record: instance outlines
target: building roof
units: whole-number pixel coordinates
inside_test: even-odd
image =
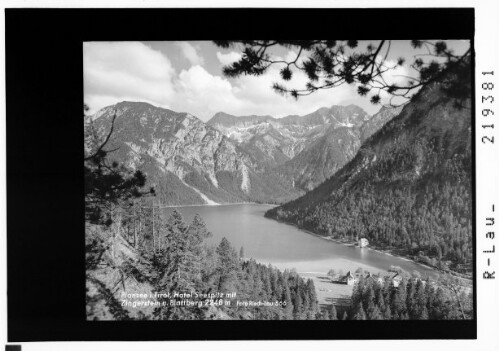
[[[353,278],[355,277],[352,275],[350,271],[348,271],[344,278],[344,279]]]

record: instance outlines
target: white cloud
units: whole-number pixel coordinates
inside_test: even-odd
[[[203,65],[204,63],[204,58],[200,55],[198,53],[195,47],[188,42],[184,41],[180,41],[182,42],[176,42],[175,44],[180,47],[181,50],[186,59],[190,62],[191,65]]]
[[[101,108],[124,100],[133,101],[144,101],[160,107],[166,107],[179,112],[188,112],[205,121],[209,119],[217,112],[222,111],[236,115],[267,114],[278,117],[294,114],[302,115],[312,112],[321,107],[344,103],[356,95],[354,86],[343,85],[335,89],[321,90],[308,96],[301,97],[297,100],[277,94],[271,89],[273,82],[280,81],[279,67],[273,67],[265,74],[259,77],[245,76],[230,80],[220,75],[213,75],[200,65],[195,65],[178,73],[174,69],[167,56],[140,43],[121,42],[117,43],[85,43],[84,50],[85,101],[94,112]],[[303,72],[296,72],[289,86],[303,88],[308,79]],[[218,52],[216,56],[223,65],[237,60],[237,53],[222,54]]]
[[[229,81],[221,77],[212,75],[200,66],[193,66],[188,70],[184,70],[180,73],[175,85],[176,93],[176,98],[172,103],[171,108],[176,111],[188,112],[205,121],[212,117],[216,112],[229,110],[238,111],[242,106],[241,102],[234,94],[234,88]]]
[[[242,56],[240,53],[234,52],[233,51],[226,54],[220,53],[222,52],[217,52],[216,55],[220,63],[225,66],[226,65],[228,65],[239,60]]]
[[[384,64],[388,67],[395,67],[384,73],[383,77],[388,84],[406,85],[408,82],[407,76],[411,76],[411,74],[406,66],[397,65],[397,62],[392,60],[386,60]]]
[[[410,79],[407,78],[415,75],[409,71],[409,67],[397,65],[396,61],[390,60],[385,60],[385,65],[390,68],[394,67],[383,74],[383,78],[386,83],[392,85],[392,84],[400,86],[408,86]],[[400,97],[396,97],[389,93],[385,90],[380,90],[379,95],[381,98],[381,104],[388,104],[392,103],[396,105],[408,101],[404,98]]]
[[[167,57],[141,43],[133,42],[90,42],[84,44],[84,85],[85,101],[93,111],[102,107],[99,103],[115,101],[114,103],[124,100],[143,101],[148,101],[157,105],[163,105],[169,101],[174,94],[172,82],[175,72],[171,63]]]
[[[215,113],[221,111],[236,115],[250,115],[254,114],[263,115],[271,115],[275,117],[281,117],[292,114],[305,114],[310,113],[321,107],[336,104],[341,104],[344,99],[354,92],[351,86],[342,86],[334,90],[321,90],[309,96],[300,97],[297,101],[291,97],[283,97],[272,90],[272,84],[280,78],[278,68],[272,69],[267,73],[261,76],[243,76],[235,80],[230,80],[217,76],[212,75],[199,66],[195,66],[187,71],[182,71],[177,82],[179,107],[173,106],[178,110],[183,109],[188,111],[204,120],[211,118]],[[308,78],[302,73],[297,73],[293,81],[295,86],[303,87]]]

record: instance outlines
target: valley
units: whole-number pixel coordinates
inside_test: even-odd
[[[282,205],[267,211],[267,217],[290,223],[321,236],[344,242],[356,242],[361,235],[365,236],[375,248],[397,254],[440,270],[466,274],[471,252],[469,212],[469,170],[470,129],[465,110],[452,107],[448,101],[440,98],[438,84],[424,92],[424,105],[414,102],[402,108],[383,107],[372,117],[355,105],[325,107],[304,116],[288,116],[278,119],[271,116],[234,116],[221,112],[216,114],[206,123],[187,113],[179,113],[143,103],[124,102],[103,109],[96,114],[95,127],[98,134],[105,135],[111,119],[117,113],[109,148],[118,149],[111,154],[114,161],[145,172],[148,185],[156,189],[156,201],[163,206],[187,206],[249,203],[264,203]],[[447,202],[437,201],[447,210],[437,217],[431,209],[443,191]],[[451,213],[455,208],[460,212],[459,222]],[[443,237],[438,232],[450,233]],[[439,177],[443,182],[433,181]]]

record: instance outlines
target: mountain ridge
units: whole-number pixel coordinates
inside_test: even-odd
[[[109,144],[110,149],[118,148],[111,156],[131,169],[139,169],[145,172],[151,185],[158,189],[160,201],[167,205],[185,205],[251,202],[280,203],[294,198],[311,189],[326,179],[353,157],[360,146],[359,140],[362,127],[371,117],[356,105],[324,107],[304,116],[291,115],[278,120],[269,115],[261,116],[254,115],[239,117],[220,112],[206,123],[186,112],[177,112],[145,102],[124,101],[99,110],[94,116],[94,122],[100,135],[106,135],[115,111],[117,115],[114,131]],[[220,126],[235,124],[242,127],[229,130]]]
[[[302,116],[296,115],[291,115],[280,118],[275,118],[269,115],[261,116],[252,115],[239,117],[220,112],[214,115],[207,123],[215,127],[225,135],[238,143],[241,147],[258,156],[262,163],[268,165],[270,171],[291,182],[293,186],[305,191],[310,190],[332,175],[355,155],[361,144],[363,136],[376,131],[400,110],[387,107],[382,107],[379,112],[372,116],[368,115],[363,109],[355,104],[347,105],[333,105],[329,107],[323,107]],[[383,114],[379,116],[382,110]]]
[[[100,111],[100,117],[94,121],[99,135],[106,135],[109,130],[115,110],[116,116],[113,132],[108,145],[109,149],[118,149],[109,156],[131,169],[140,169],[145,172],[151,185],[157,188],[161,202],[167,205],[186,205],[210,203],[245,202],[271,202],[273,197],[279,199],[288,197],[297,193],[292,188],[264,173],[257,160],[216,129],[187,113],[179,113],[145,103],[123,102],[106,108]]]

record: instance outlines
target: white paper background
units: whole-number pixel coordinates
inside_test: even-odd
[[[496,203],[496,227],[499,227],[499,132],[499,123],[496,124],[493,134],[497,142],[493,146],[480,142],[485,130],[480,125],[499,119],[499,115],[487,118],[482,117],[481,84],[484,80],[480,72],[495,70],[496,76],[486,76],[496,86],[492,93],[497,102],[487,107],[499,112],[499,40],[499,4],[498,0],[462,1],[386,1],[374,0],[354,1],[343,0],[333,1],[245,0],[237,3],[237,7],[425,7],[474,7],[476,16],[475,24],[476,28],[475,44],[476,56],[476,149],[477,267],[478,340],[410,340],[388,341],[282,341],[182,342],[121,342],[21,343],[23,350],[93,350],[184,350],[235,350],[239,351],[268,350],[333,350],[405,350],[499,350],[499,326],[498,279],[485,281],[481,277],[485,270],[496,270],[499,266],[499,238],[492,240],[486,238],[484,234],[492,228],[485,226],[485,218],[491,214],[491,204]],[[6,308],[7,303],[6,268],[6,166],[5,101],[5,38],[3,34],[6,21],[2,10],[0,28],[2,28],[0,39],[2,69],[0,69],[0,211],[0,266],[0,344],[6,344],[7,339]],[[17,7],[190,7],[235,7],[236,3],[229,1],[133,1],[129,0],[111,1],[8,1],[2,1],[2,8]],[[492,255],[483,254],[483,250],[489,250],[493,241],[496,245],[496,253]],[[491,258],[491,267],[487,267],[487,257]],[[491,134],[487,128],[487,135]],[[446,20],[451,22],[452,18]]]

